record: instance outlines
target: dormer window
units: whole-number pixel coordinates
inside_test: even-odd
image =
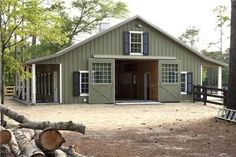
[[[138,55],[143,54],[143,32],[139,31],[130,31],[130,54],[134,55]]]
[[[124,32],[124,49],[123,54],[126,55],[149,55],[149,34],[148,32],[136,31],[130,31],[128,32]]]

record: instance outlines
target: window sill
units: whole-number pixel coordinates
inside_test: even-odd
[[[181,95],[187,95],[187,92],[181,92]]]
[[[80,96],[89,96],[89,94],[87,93],[81,93]]]
[[[130,55],[137,56],[143,56],[143,53],[130,53]]]

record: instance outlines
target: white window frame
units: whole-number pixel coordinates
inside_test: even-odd
[[[187,73],[189,72],[185,71],[183,71],[180,73],[185,75],[185,91],[183,91],[185,92],[181,91],[181,95],[186,95],[187,93]],[[180,84],[184,83],[182,82],[182,78],[180,74]]]
[[[129,47],[130,55],[143,55],[143,32],[141,31],[130,31],[129,43]],[[131,49],[131,43],[132,45],[131,40],[131,34],[141,34],[141,52],[132,52]]]
[[[89,93],[82,93],[82,85],[81,87],[82,79],[82,73],[87,73],[88,74],[88,78],[89,76],[89,71],[82,70],[84,71],[79,71],[80,73],[80,96],[89,96]],[[88,89],[89,89],[89,77],[88,79],[88,83],[87,81],[88,85]]]
[[[92,71],[92,84],[111,84],[112,82],[112,64],[110,63],[106,63],[109,64],[110,64],[110,69],[111,67],[110,71],[99,71],[97,72],[102,72],[104,75],[104,72],[110,72],[110,75],[107,75],[111,77],[106,80],[109,82],[104,82],[104,80],[100,82],[95,82],[95,76],[94,76],[97,71],[95,70]],[[92,68],[93,70],[93,66],[94,66],[92,63]],[[102,63],[97,63],[100,64]],[[96,62],[95,64],[97,64]]]

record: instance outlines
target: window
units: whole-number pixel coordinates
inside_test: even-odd
[[[92,66],[92,83],[111,83],[111,63],[93,63]]]
[[[80,71],[80,96],[88,96],[89,90],[89,75],[88,71]]]
[[[187,72],[181,72],[181,94],[187,94]]]
[[[161,71],[162,69],[162,83],[178,83],[178,64],[162,64]]]
[[[135,55],[136,54],[138,55],[143,53],[143,32],[135,31],[131,31],[130,34],[130,53]]]

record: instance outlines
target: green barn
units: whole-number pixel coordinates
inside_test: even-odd
[[[29,103],[40,103],[44,102],[65,103],[114,103],[118,101],[139,100],[166,102],[175,102],[187,100],[192,100],[192,84],[202,84],[202,73],[204,67],[209,67],[215,69],[217,73],[217,87],[221,88],[222,80],[222,68],[225,64],[202,55],[181,42],[161,29],[139,16],[134,16],[87,39],[81,42],[71,46],[54,54],[26,61],[26,70],[32,72],[32,78],[22,81],[16,82],[16,89],[19,98]]]

